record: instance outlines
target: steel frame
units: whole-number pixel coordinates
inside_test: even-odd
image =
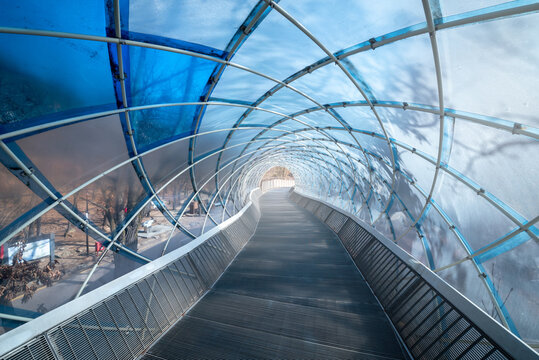
[[[539,10],[539,4],[529,1],[517,1],[446,18],[434,20],[427,0],[422,0],[426,19],[426,26],[421,24],[376,38],[374,42],[362,43],[333,54],[301,24],[278,5],[275,1],[265,0],[265,5],[260,8],[256,18],[249,23],[249,27],[242,30],[246,37],[251,32],[252,28],[269,6],[274,9],[303,32],[329,56],[282,81],[274,79],[264,74],[230,62],[231,55],[225,60],[185,50],[128,40],[121,38],[120,26],[119,1],[114,0],[116,38],[29,29],[0,28],[0,33],[46,36],[104,42],[116,45],[118,54],[123,109],[107,111],[61,120],[51,123],[18,130],[0,135],[0,148],[21,168],[25,175],[34,181],[52,200],[52,204],[33,215],[7,237],[0,240],[0,244],[5,242],[33,221],[56,206],[60,206],[74,219],[79,222],[86,222],[63,201],[86,186],[127,163],[132,163],[138,174],[143,176],[141,180],[149,195],[144,204],[154,200],[161,205],[163,214],[171,221],[174,226],[184,231],[179,222],[180,217],[176,219],[162,203],[144,170],[141,157],[149,152],[138,154],[131,127],[129,112],[149,108],[164,106],[196,105],[204,108],[209,105],[224,105],[220,103],[208,102],[210,90],[203,102],[176,104],[155,104],[138,107],[128,107],[123,69],[122,45],[138,46],[183,54],[217,62],[221,64],[217,80],[227,65],[258,75],[278,84],[265,94],[266,99],[278,90],[286,87],[313,102],[318,106],[315,110],[326,110],[343,128],[328,128],[328,130],[336,130],[347,131],[356,143],[355,147],[342,141],[333,140],[340,150],[325,148],[338,166],[341,179],[341,190],[345,183],[344,178],[351,175],[344,171],[342,166],[348,166],[352,173],[353,194],[350,196],[350,186],[345,191],[352,203],[357,187],[357,181],[362,176],[357,176],[356,167],[358,162],[365,166],[359,159],[355,159],[342,149],[341,145],[359,149],[365,158],[368,165],[372,155],[367,152],[352,133],[369,133],[351,128],[328,109],[347,106],[369,106],[381,127],[383,134],[371,134],[386,141],[391,155],[392,181],[386,207],[371,224],[376,223],[383,215],[388,213],[392,203],[394,191],[395,177],[398,170],[394,153],[394,145],[405,149],[435,165],[435,173],[429,193],[419,190],[426,198],[425,205],[411,227],[417,226],[430,206],[435,208],[461,241],[465,240],[452,222],[432,198],[440,168],[476,192],[517,225],[518,229],[478,251],[454,263],[439,268],[434,271],[441,271],[487,252],[522,232],[526,232],[531,238],[537,241],[536,229],[534,225],[538,220],[538,216],[529,222],[491,194],[487,192],[472,181],[443,162],[444,126],[445,115],[470,121],[534,138],[539,138],[539,130],[508,121],[464,113],[444,108],[443,103],[443,87],[441,81],[441,70],[436,41],[436,31],[480,21],[484,21],[529,13]],[[405,38],[429,33],[436,70],[439,102],[439,109],[435,110],[426,106],[409,106],[406,102],[402,102],[403,109],[428,112],[440,115],[440,132],[437,160],[409,146],[389,137],[376,111],[375,107],[401,107],[401,103],[391,102],[371,102],[352,75],[340,61],[348,56],[379,47]],[[59,197],[33,173],[33,169],[28,168],[24,162],[6,145],[5,140],[53,127],[113,114],[124,114],[128,130],[129,140],[127,147],[133,152],[128,160],[102,173],[65,195]],[[364,103],[349,104],[345,102],[328,105],[321,105],[311,98],[288,84],[304,75],[331,63],[336,63],[365,99]],[[108,243],[107,250],[114,245],[124,252],[142,261],[149,260],[115,242],[127,225],[142,209],[143,205],[138,207],[135,213],[111,239],[91,224],[91,231]],[[208,217],[217,224],[210,214],[211,209],[218,195],[222,201],[218,178],[220,171],[233,163],[235,168],[238,157],[233,161],[220,168],[219,161],[215,172],[212,177],[216,179],[216,191],[206,214],[205,224]],[[247,179],[243,169],[248,161],[231,174],[221,185],[223,186],[238,172],[234,184],[242,177]],[[202,111],[196,120],[195,135],[184,138],[195,144],[198,128],[202,115]],[[373,173],[371,166],[366,166],[369,173],[369,189],[373,189],[373,176],[380,176],[377,172]],[[331,136],[319,128],[304,131],[317,131],[329,139],[316,139],[321,142],[330,141]],[[334,157],[332,152],[342,153],[348,160],[349,165]],[[192,177],[195,195],[199,193],[194,176],[194,167],[189,167]],[[227,130],[231,133],[241,129],[250,129],[239,125]],[[220,160],[222,152],[231,148],[225,143],[222,150],[218,152]],[[262,109],[257,106],[246,106],[250,111]],[[233,47],[235,51],[241,44],[241,40],[237,40]],[[265,127],[263,132],[280,130]],[[311,151],[318,146],[305,146]],[[234,185],[232,184],[226,199],[228,199]],[[189,158],[193,161],[194,146]],[[285,120],[294,120],[294,114]],[[217,82],[214,77],[211,89]],[[246,149],[254,141],[246,143]],[[305,161],[305,158],[298,158],[298,161]],[[369,199],[363,202],[368,206]],[[227,211],[224,205],[223,216]],[[259,147],[253,152],[259,152]],[[411,184],[418,189],[417,184]],[[500,316],[503,322],[505,316]],[[254,103],[257,105],[264,100]],[[151,150],[158,150],[161,146]],[[259,129],[263,127],[250,127]],[[327,165],[331,162],[324,161]],[[165,145],[171,145],[174,141]],[[206,181],[200,190],[204,188]]]

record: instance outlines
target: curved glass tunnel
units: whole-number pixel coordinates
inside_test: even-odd
[[[0,284],[1,332],[5,332],[106,283],[191,241],[240,211],[267,171],[277,165],[289,169],[297,192],[324,200],[360,218],[421,262],[532,347],[539,347],[539,273],[538,216],[539,60],[539,4],[534,1],[327,1],[180,1],[112,0],[84,2],[31,0],[0,5],[0,234],[2,269]]]

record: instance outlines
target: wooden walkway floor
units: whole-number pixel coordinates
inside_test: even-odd
[[[402,359],[403,355],[386,316],[335,234],[309,212],[299,207],[288,199],[288,192],[281,189],[268,192],[261,199],[262,216],[255,234],[209,293],[148,351],[143,359],[257,359]]]

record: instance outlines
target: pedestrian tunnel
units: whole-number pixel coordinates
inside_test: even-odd
[[[0,5],[0,359],[232,357],[241,358],[324,358],[517,359],[536,358],[539,347],[539,288],[538,107],[539,2],[535,1],[388,0],[368,1],[257,0],[183,1],[160,0],[46,1],[24,0]]]

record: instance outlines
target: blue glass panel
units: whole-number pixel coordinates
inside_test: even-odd
[[[130,76],[129,81],[131,99],[129,104],[133,106],[200,101],[201,96],[206,92],[205,87],[216,65],[214,62],[193,57],[151,49],[131,47],[129,51]],[[150,109],[132,113],[133,125],[138,146],[144,147],[161,140],[191,131],[193,120],[197,110],[197,106],[179,106],[175,107]]]
[[[0,34],[0,82],[0,124],[13,123],[57,112],[91,106],[116,103],[114,93],[108,53],[106,44],[67,39]]]
[[[54,31],[105,36],[105,5],[103,1],[65,0],[46,1],[32,0],[15,1],[12,6],[7,6],[8,1],[3,1],[2,10],[0,13],[0,26]]]

